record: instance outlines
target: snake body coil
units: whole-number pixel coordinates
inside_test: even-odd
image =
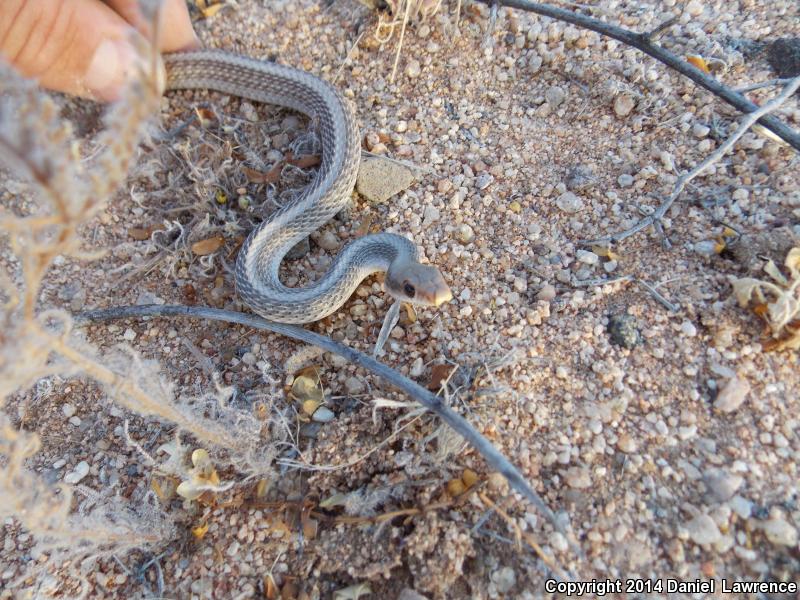
[[[167,89],[209,89],[260,102],[284,106],[304,113],[316,121],[322,147],[321,164],[314,180],[302,194],[276,212],[252,231],[240,250],[235,269],[236,288],[241,299],[257,313],[270,320],[287,323],[308,323],[329,315],[341,306],[365,277],[378,271],[387,271],[386,287],[394,295],[413,302],[435,306],[450,298],[450,292],[435,268],[418,264],[416,246],[404,237],[386,232],[359,238],[346,245],[323,276],[305,287],[287,287],[279,280],[279,266],[287,252],[297,243],[328,221],[345,206],[355,183],[360,159],[360,144],[358,130],[352,109],[332,85],[308,73],[286,66],[213,50],[166,54],[164,60],[167,73]]]

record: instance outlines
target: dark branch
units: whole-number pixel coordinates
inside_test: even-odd
[[[146,317],[185,317],[220,321],[239,324],[257,329],[271,331],[310,344],[339,355],[356,365],[364,367],[401,390],[433,412],[460,435],[483,456],[490,467],[503,475],[514,489],[535,506],[557,530],[570,540],[570,536],[558,522],[554,513],[529,484],[517,468],[465,419],[444,403],[441,398],[369,356],[324,336],[297,326],[271,322],[259,317],[231,311],[202,307],[193,307],[178,305],[141,305],[86,311],[75,316],[76,323],[83,324],[96,321]],[[573,544],[573,548],[580,554],[580,550]]]
[[[651,42],[651,33],[639,33],[624,29],[575,12],[528,0],[479,0],[488,4],[495,4],[532,12],[569,23],[608,36],[645,53],[687,77],[710,92],[744,113],[751,113],[759,107],[744,96],[738,93],[671,52]],[[765,115],[757,122],[800,151],[800,134],[772,115]],[[653,33],[658,32],[658,27]]]

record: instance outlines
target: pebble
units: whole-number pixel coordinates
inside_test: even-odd
[[[319,406],[314,412],[312,416],[312,420],[316,422],[323,423],[327,423],[331,421],[335,418],[335,414],[331,410],[325,406]]]
[[[489,173],[482,173],[476,178],[475,183],[476,187],[480,190],[484,190],[494,181],[494,177]]]
[[[771,519],[763,524],[763,530],[767,538],[772,544],[792,547],[797,544],[798,537],[797,530],[785,520],[781,519]]]
[[[419,76],[421,72],[421,65],[419,61],[415,59],[411,59],[408,63],[405,70],[406,75],[411,78],[415,78]]]
[[[565,179],[565,184],[568,190],[573,191],[582,191],[590,188],[598,181],[591,167],[587,165],[576,165],[571,168]]]
[[[695,17],[699,16],[703,11],[703,4],[698,0],[690,0],[685,6],[685,10],[690,16]]]
[[[318,237],[317,243],[320,247],[327,251],[334,251],[339,248],[341,243],[337,236],[333,232],[329,231],[325,231]]]
[[[555,531],[550,535],[549,539],[549,543],[553,549],[559,552],[564,552],[568,550],[569,546],[567,541],[564,535],[557,531]]]
[[[293,246],[286,254],[286,258],[293,260],[301,258],[307,255],[310,251],[310,245],[309,238],[307,237],[302,240]]]
[[[410,376],[416,378],[420,377],[424,371],[424,363],[422,358],[418,356],[414,361],[411,366],[409,373]]]
[[[366,200],[372,203],[382,203],[410,186],[416,179],[414,172],[410,169],[394,161],[382,158],[371,158],[361,162],[356,183],[356,189]]]
[[[617,179],[618,184],[622,187],[625,188],[631,187],[634,183],[634,177],[629,174],[621,174]]]
[[[469,225],[465,224],[461,224],[457,229],[456,236],[459,242],[463,244],[469,244],[474,240],[475,236],[473,228]]]
[[[514,569],[510,567],[504,567],[492,573],[491,579],[497,591],[502,594],[508,593],[514,586],[516,582],[516,575]]]
[[[487,487],[494,492],[504,495],[508,493],[509,484],[506,478],[500,472],[492,472],[487,479]]]
[[[537,300],[549,302],[555,299],[556,295],[556,289],[553,285],[549,284],[544,284],[536,295]]]
[[[617,448],[621,451],[625,453],[629,454],[633,453],[637,451],[637,445],[634,439],[628,434],[624,433],[625,434],[620,435],[617,442]]]
[[[728,473],[727,471],[720,469],[713,468],[706,471],[704,475],[704,481],[711,495],[720,502],[724,502],[730,499],[736,492],[742,484],[744,480],[740,475]]]
[[[590,487],[592,483],[588,469],[579,467],[574,467],[566,471],[564,476],[565,480],[570,487],[578,489],[584,489]]]
[[[739,495],[737,495],[730,499],[728,503],[731,508],[740,518],[745,519],[751,518],[753,503]]]
[[[366,388],[365,384],[359,379],[353,376],[352,376],[345,379],[344,385],[346,392],[351,395],[356,395],[360,394],[364,392]]]
[[[620,94],[615,97],[613,105],[613,109],[616,115],[620,117],[626,117],[632,112],[635,107],[635,100],[630,96],[626,94]]]
[[[705,514],[701,514],[690,521],[685,525],[690,538],[693,542],[699,545],[711,545],[716,543],[723,537],[717,525],[711,517]]]
[[[610,318],[607,328],[612,343],[630,349],[638,345],[641,341],[641,336],[636,319],[632,315],[623,314],[621,315],[615,315]]]
[[[694,324],[689,321],[683,321],[680,326],[681,333],[685,336],[690,337],[695,337],[697,334],[697,330]]]
[[[434,206],[430,204],[424,207],[423,214],[423,226],[427,227],[440,219],[440,213],[439,209]]]
[[[692,127],[692,134],[696,139],[702,139],[706,137],[710,132],[710,128],[704,125],[696,123]]]
[[[132,341],[136,338],[137,334],[133,329],[129,328],[127,328],[124,333],[123,335],[123,339],[127,341]]]
[[[575,213],[583,209],[585,203],[578,196],[571,192],[568,191],[561,194],[556,201],[558,208],[567,213]]]
[[[65,483],[70,484],[76,484],[82,480],[88,474],[90,469],[89,464],[85,461],[81,461],[76,465],[72,471],[66,474],[63,479]]]
[[[561,87],[557,86],[552,86],[546,90],[545,94],[545,98],[548,104],[555,108],[562,104],[566,98],[566,93]]]
[[[729,413],[735,411],[744,403],[751,389],[749,381],[734,377],[728,381],[720,391],[714,403],[714,407],[719,411],[725,413]]]
[[[593,252],[580,249],[576,251],[576,258],[581,262],[588,265],[596,265],[599,261],[599,256]]]
[[[62,404],[62,411],[65,417],[68,419],[73,416],[76,412],[75,406],[69,403]]]

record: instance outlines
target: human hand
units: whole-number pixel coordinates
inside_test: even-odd
[[[37,79],[42,86],[58,91],[108,101],[118,99],[127,80],[135,76],[138,57],[131,40],[135,30],[149,39],[150,27],[140,12],[138,0],[0,0],[0,57],[10,63],[25,76]],[[185,0],[163,0],[159,49],[165,52],[195,48],[200,45],[192,27]]]

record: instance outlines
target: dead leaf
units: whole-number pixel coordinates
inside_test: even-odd
[[[128,229],[128,235],[135,240],[140,241],[144,241],[150,239],[151,236],[155,229],[150,227],[141,228],[133,227]]]
[[[432,391],[438,391],[443,383],[447,380],[455,367],[453,365],[445,364],[437,364],[432,367],[431,375],[431,379],[428,385],[428,389]]]
[[[705,73],[710,74],[711,72],[706,62],[703,57],[699,55],[690,54],[686,56],[687,63],[688,62],[697,68]]]
[[[220,249],[224,243],[224,238],[219,235],[199,241],[192,244],[191,249],[194,255],[203,256],[208,255],[213,253]]]
[[[297,158],[291,158],[287,159],[288,163],[301,169],[308,168],[319,165],[321,161],[321,157],[318,155],[303,155]]]
[[[451,497],[455,497],[460,495],[465,492],[467,488],[461,478],[452,479],[447,482],[446,487],[447,492]]]
[[[370,585],[367,581],[363,583],[355,584],[346,588],[334,591],[333,596],[333,600],[358,600],[361,596],[371,594],[372,592]]]
[[[612,260],[619,261],[620,256],[616,253],[609,247],[603,246],[592,246],[591,251],[599,256]]]
[[[260,184],[277,182],[279,178],[279,174],[275,174],[272,170],[268,172],[264,172],[254,169],[248,167],[242,166],[241,169],[249,182]]]
[[[466,468],[462,474],[461,479],[467,489],[471,488],[480,480],[479,476],[473,470]]]
[[[214,16],[223,8],[228,6],[227,2],[221,2],[210,4],[205,0],[195,0],[195,4],[201,13],[204,18],[210,18]]]
[[[206,534],[209,528],[209,523],[205,523],[204,525],[197,526],[191,529],[191,532],[194,537],[199,540],[203,538]]]
[[[307,376],[298,376],[293,382],[290,394],[290,398],[298,402],[303,403],[309,400],[315,401],[321,404],[323,401],[323,390],[317,381]]]

